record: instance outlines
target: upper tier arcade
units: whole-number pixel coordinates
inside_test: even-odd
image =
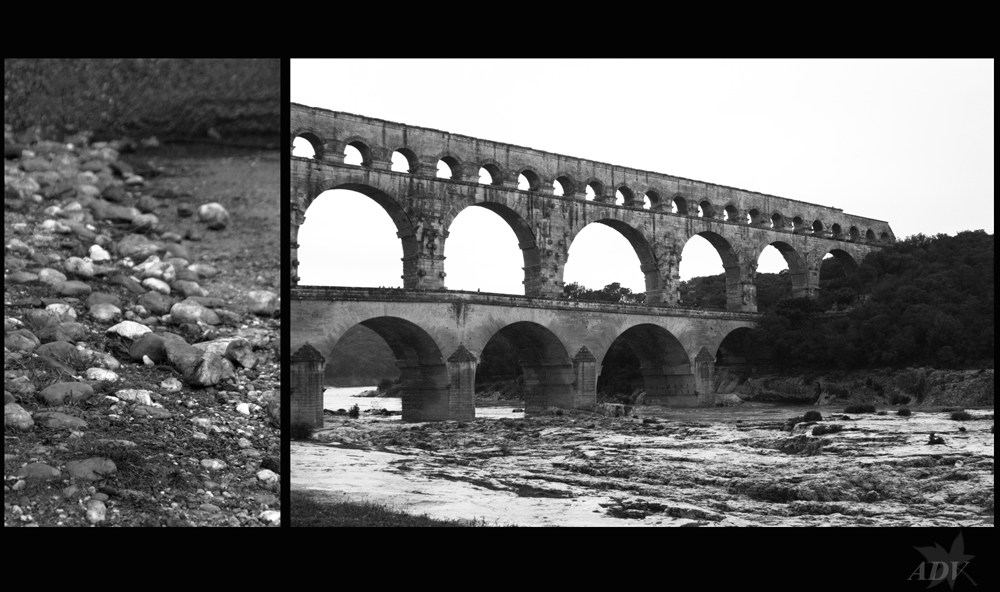
[[[291,104],[291,135],[309,140],[315,151],[315,158],[291,157],[292,265],[297,266],[297,232],[312,201],[327,189],[349,189],[361,192],[380,204],[394,221],[404,252],[402,271],[405,289],[445,289],[445,248],[451,222],[465,207],[482,206],[500,215],[514,230],[524,257],[526,296],[558,298],[562,295],[563,273],[572,241],[586,225],[597,222],[618,230],[633,245],[646,279],[647,303],[654,306],[678,305],[678,267],[683,246],[696,234],[705,238],[717,249],[726,272],[728,310],[756,312],[754,277],[758,257],[764,248],[773,244],[787,261],[795,296],[813,296],[818,290],[820,262],[829,252],[849,271],[855,270],[864,256],[896,239],[887,222],[845,213],[839,209],[725,186],[341,112]],[[353,146],[363,155],[361,166],[343,164],[346,146]],[[409,172],[391,171],[392,153],[400,152],[409,162]],[[452,178],[438,178],[438,161],[444,161],[452,171]],[[480,184],[480,168],[488,170],[493,184]],[[528,189],[517,188],[521,175],[527,180]],[[563,195],[554,195],[554,183],[560,185]],[[614,203],[620,191],[624,203]],[[587,200],[588,186],[595,196]],[[293,271],[293,286],[299,278]]]

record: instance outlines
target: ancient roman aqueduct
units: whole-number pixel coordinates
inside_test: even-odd
[[[338,338],[358,323],[374,330],[391,346],[401,371],[404,421],[474,418],[474,382],[477,359],[492,336],[502,334],[518,351],[524,376],[528,414],[552,406],[574,408],[593,404],[601,361],[615,339],[624,339],[640,359],[649,402],[673,405],[712,405],[714,364],[726,339],[752,327],[757,317],[754,278],[759,253],[771,244],[787,261],[795,296],[813,296],[818,292],[820,264],[829,252],[851,273],[866,254],[895,239],[888,223],[805,202],[341,112],[291,104],[291,135],[310,141],[315,157],[291,157],[292,300],[291,304],[292,420],[322,425],[323,356],[310,345]],[[311,202],[331,188],[355,190],[377,202],[392,218],[403,247],[402,290],[298,286],[297,236]],[[446,290],[445,249],[451,223],[466,207],[483,207],[499,215],[514,230],[523,254],[525,296],[466,293]],[[634,248],[646,281],[646,305],[584,303],[563,299],[563,273],[573,239],[590,223],[601,223],[621,233]],[[726,274],[727,312],[678,308],[678,268],[684,244],[696,234],[710,241],[721,257]],[[409,164],[409,172],[391,171],[393,152],[401,153]],[[347,145],[362,154],[361,166],[343,164]],[[439,160],[449,165],[452,178],[438,178]],[[493,183],[480,183],[480,167],[488,171]]]

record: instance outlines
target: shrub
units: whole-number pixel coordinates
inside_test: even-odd
[[[874,405],[866,404],[857,404],[846,406],[843,413],[875,413],[876,409],[875,409]]]
[[[813,410],[806,412],[803,417],[803,421],[822,421],[822,416],[820,412]]]
[[[902,408],[898,410],[897,415],[906,417],[911,416],[911,412],[912,411],[907,408]]]
[[[953,420],[960,421],[971,420],[972,416],[968,413],[964,411],[958,411],[951,414],[950,418]]]
[[[378,391],[383,392],[389,389],[393,385],[393,381],[388,378],[384,378],[379,382],[377,387]]]
[[[909,403],[911,399],[907,396],[898,394],[892,396],[890,402],[893,405],[904,405]]]
[[[293,422],[290,426],[290,436],[292,440],[308,440],[313,436],[314,429],[310,424],[303,422]]]
[[[350,408],[348,412],[348,416],[353,419],[358,419],[360,412],[359,406],[356,404]]]

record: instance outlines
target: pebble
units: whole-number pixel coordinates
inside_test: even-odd
[[[137,405],[132,411],[133,415],[140,417],[148,417],[154,419],[167,419],[173,416],[173,414],[163,408],[145,405]]]
[[[172,377],[166,379],[159,384],[159,388],[166,393],[174,393],[182,391],[183,386],[181,382],[177,379]]]
[[[186,300],[177,303],[172,306],[170,310],[171,321],[175,323],[204,323],[210,325],[215,325],[219,324],[219,316],[212,310],[207,308],[196,302]]]
[[[117,381],[119,378],[118,374],[110,370],[99,368],[88,368],[85,373],[85,377],[89,380],[111,382]]]
[[[89,254],[91,261],[96,262],[102,262],[111,260],[111,255],[105,249],[98,245],[94,245],[90,247]]]
[[[123,321],[105,330],[107,334],[114,333],[131,340],[134,340],[151,331],[147,326],[131,321]]]
[[[257,473],[256,476],[258,480],[266,484],[274,484],[279,482],[280,478],[277,474],[270,470],[266,469],[263,469]]]
[[[229,219],[229,214],[225,208],[220,204],[215,202],[200,205],[197,211],[199,221],[205,223],[210,230],[219,230],[223,229],[228,225]]]
[[[66,275],[57,270],[49,268],[44,268],[38,271],[38,281],[44,284],[55,286],[67,280]]]
[[[224,469],[228,466],[226,462],[218,459],[204,459],[200,461],[200,465],[210,470],[220,470]]]
[[[106,303],[96,304],[90,308],[89,313],[93,318],[103,323],[110,323],[119,320],[121,316],[121,310],[117,306]]]
[[[92,261],[76,257],[70,257],[64,261],[63,266],[67,272],[80,276],[88,278],[94,277],[95,273],[95,269]]]
[[[106,514],[107,510],[105,504],[101,501],[93,499],[88,501],[86,514],[87,520],[93,524],[97,524],[106,520]]]
[[[150,391],[139,389],[124,389],[115,392],[115,396],[121,400],[132,402],[137,402],[143,405],[153,406],[154,404],[151,397],[152,393]]]
[[[143,286],[151,290],[164,294],[170,294],[171,290],[168,284],[161,280],[154,278],[146,278],[141,282]]]

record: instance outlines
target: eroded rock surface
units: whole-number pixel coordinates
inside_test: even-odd
[[[478,419],[473,421],[405,424],[396,418],[365,414],[358,421],[331,414],[312,442],[292,442],[292,487],[324,491],[337,498],[365,499],[440,518],[482,519],[490,523],[530,525],[654,525],[702,526],[797,525],[968,526],[993,524],[993,410],[969,410],[971,421],[953,421],[950,412],[914,410],[911,416],[863,414],[847,417],[840,408],[821,408],[822,422],[788,422],[803,409],[751,404],[735,408],[675,410],[637,406],[635,416],[615,418],[578,412],[524,419]],[[842,430],[813,437],[815,426],[842,424]],[[945,445],[929,445],[928,436],[933,432],[943,436]]]

